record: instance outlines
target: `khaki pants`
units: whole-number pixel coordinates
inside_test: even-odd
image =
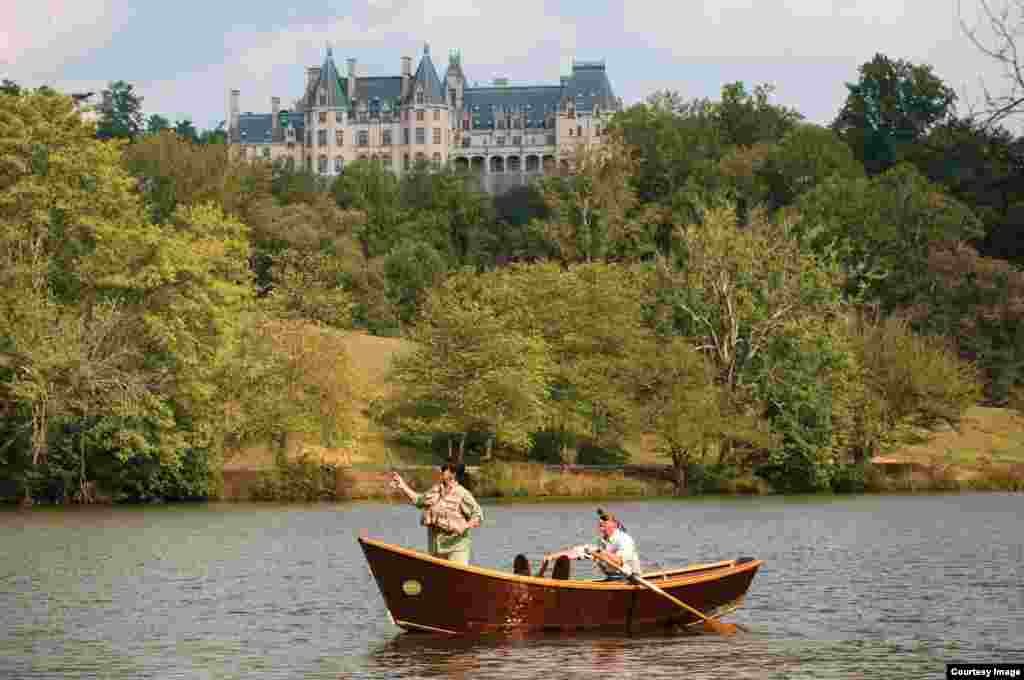
[[[437,557],[464,565],[469,565],[470,555],[470,551],[465,549],[447,553],[440,553],[435,556]]]

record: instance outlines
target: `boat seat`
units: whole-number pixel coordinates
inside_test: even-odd
[[[571,561],[568,557],[563,555],[558,558],[555,562],[551,578],[562,580],[567,580],[570,578],[571,568]]]
[[[519,554],[514,558],[513,567],[513,571],[516,575],[527,576],[531,576],[531,567],[528,559],[524,554]]]

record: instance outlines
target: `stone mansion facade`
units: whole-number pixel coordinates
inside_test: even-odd
[[[446,164],[479,173],[484,189],[496,194],[562,168],[577,144],[598,143],[611,114],[621,109],[621,99],[615,97],[602,62],[573,62],[571,74],[562,76],[558,85],[513,86],[501,77],[488,87],[470,86],[463,72],[460,55],[452,51],[444,77],[439,77],[432,61],[427,45],[414,72],[411,57],[402,57],[399,76],[362,76],[355,58],[348,59],[345,76],[336,67],[329,47],[322,66],[308,68],[303,95],[288,109],[281,108],[281,98],[271,97],[271,113],[240,113],[240,90],[231,90],[228,121],[231,151],[244,158],[277,161],[325,176],[339,175],[351,160],[376,161],[400,175],[422,161],[437,169]]]

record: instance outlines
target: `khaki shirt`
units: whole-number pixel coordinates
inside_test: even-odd
[[[444,532],[431,525],[428,529],[428,549],[431,555],[443,555],[464,550],[468,552],[471,548],[471,536],[468,528],[460,534]],[[448,495],[458,494],[459,513],[469,522],[476,518],[482,523],[483,519],[482,508],[469,491],[455,482]],[[440,497],[443,491],[440,483],[425,492],[417,495],[415,501],[416,507],[422,509],[428,507],[430,502]]]

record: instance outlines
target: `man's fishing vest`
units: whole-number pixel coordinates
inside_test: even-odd
[[[468,522],[461,512],[461,505],[467,490],[456,483],[451,491],[445,495],[441,484],[427,491],[425,499],[426,505],[421,520],[422,526],[433,527],[445,533],[459,535],[465,533],[468,528]]]

